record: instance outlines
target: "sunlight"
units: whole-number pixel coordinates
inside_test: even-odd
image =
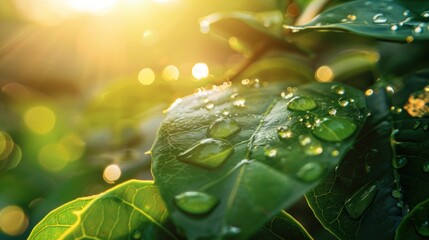
[[[200,80],[208,77],[209,75],[209,69],[207,64],[205,63],[198,63],[194,65],[192,69],[192,74],[195,79]]]
[[[119,2],[116,0],[66,0],[66,3],[69,8],[77,12],[86,13],[97,15],[102,15],[106,14],[112,10],[116,5]]]

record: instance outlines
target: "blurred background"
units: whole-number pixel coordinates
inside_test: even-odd
[[[178,98],[192,93],[199,88],[221,83],[225,80],[225,73],[247,59],[248,53],[233,39],[206,36],[207,26],[199,21],[202,17],[214,12],[233,10],[266,11],[280,8],[285,1],[146,0],[1,0],[0,5],[0,239],[26,239],[33,226],[51,210],[66,202],[79,197],[96,194],[130,178],[150,179],[150,157],[144,153],[150,149],[165,109]],[[294,4],[288,13],[296,16],[298,9]]]

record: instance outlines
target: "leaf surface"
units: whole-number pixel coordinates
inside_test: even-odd
[[[385,40],[405,42],[411,42],[415,40],[425,40],[429,39],[429,31],[427,27],[429,20],[429,4],[417,0],[411,1],[386,0],[370,1],[359,0],[353,1],[339,5],[325,11],[308,23],[301,26],[286,26],[287,29],[291,29],[295,31],[308,30],[320,30],[345,31],[369,37]]]
[[[198,92],[194,95],[178,100],[170,110],[160,128],[152,150],[153,160],[152,170],[157,184],[174,222],[189,239],[226,237],[231,235],[235,238],[246,238],[282,209],[291,205],[301,196],[316,185],[338,162],[352,144],[354,138],[365,119],[365,105],[363,95],[355,89],[339,84],[309,84],[294,90],[291,85],[278,83],[268,84],[253,80],[245,79],[242,86],[237,87],[221,86],[209,91]],[[340,141],[332,142],[317,138],[312,133],[312,128],[316,129],[319,123],[330,117],[329,112],[332,108],[336,110],[336,117],[345,119],[357,127],[355,133]],[[187,192],[197,192],[210,195],[218,200],[218,204],[204,214],[196,216],[181,210],[175,202],[175,197]],[[212,139],[208,131],[223,119],[235,122],[241,130],[223,139]],[[224,160],[218,165],[207,167],[207,160]]]
[[[340,239],[366,239],[370,236],[377,239],[393,239],[397,225],[410,209],[429,197],[429,192],[426,187],[429,180],[429,174],[423,170],[429,156],[427,149],[429,145],[428,116],[423,114],[424,106],[419,111],[417,106],[409,104],[417,98],[429,102],[424,89],[429,83],[429,75],[427,71],[416,73],[402,78],[386,81],[373,89],[373,94],[367,97],[368,110],[371,114],[352,150],[347,154],[338,168],[334,171],[307,195],[307,199],[315,214],[325,227]],[[414,115],[420,113],[421,117],[412,116],[410,112]]]
[[[101,194],[87,198],[78,199],[64,205],[54,210],[43,219],[33,230],[29,239],[78,239],[82,238],[93,239],[154,239],[158,238],[167,239],[176,239],[173,233],[168,230],[164,225],[167,216],[167,212],[161,199],[158,190],[151,181],[130,180],[111,189]]]

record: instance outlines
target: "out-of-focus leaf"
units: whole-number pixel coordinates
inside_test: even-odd
[[[425,105],[414,105],[415,101],[424,101],[429,102],[429,93],[427,89],[429,73],[425,71],[399,79],[384,82],[378,87],[367,91],[367,104],[371,114],[362,130],[357,142],[341,163],[323,182],[311,191],[307,196],[308,201],[314,212],[323,225],[340,239],[366,239],[370,236],[375,239],[392,239],[397,226],[408,210],[429,197],[429,192],[426,187],[429,180],[429,174],[424,170],[429,156],[429,136],[428,132],[429,122],[428,116],[429,110]]]
[[[401,222],[396,231],[395,240],[418,240],[425,239],[429,237],[429,225],[428,221],[429,211],[429,199],[419,204],[407,215],[403,218]]]
[[[292,31],[311,30],[335,30],[346,31],[365,36],[373,37],[378,39],[405,42],[411,42],[415,40],[429,40],[429,34],[428,26],[429,20],[429,8],[416,8],[411,9],[404,5],[402,1],[392,0],[367,1],[359,0],[342,4],[323,12],[309,23],[301,26],[284,26]],[[409,2],[417,4],[422,1],[408,1]]]
[[[284,211],[274,217],[261,229],[255,234],[250,239],[257,240],[263,239],[266,240],[290,239],[297,240],[314,240],[311,236],[300,223],[291,216],[291,215]]]
[[[201,92],[177,101],[169,111],[159,130],[156,140],[152,149],[153,159],[152,171],[174,222],[188,238],[212,238],[232,236],[237,239],[248,237],[283,208],[291,205],[304,193],[314,187],[325,174],[336,165],[351,145],[366,116],[364,99],[361,92],[341,84],[310,84],[295,89],[289,84],[268,84],[261,81],[250,81],[243,81],[241,87],[220,86],[211,91]],[[191,214],[176,202],[187,194],[192,201],[200,200],[199,214]],[[348,136],[341,136],[339,132],[349,131]],[[212,204],[214,198],[218,204]],[[331,115],[333,110],[337,116]]]
[[[158,238],[167,239],[176,239],[175,235],[163,225],[167,217],[167,213],[162,200],[159,195],[158,189],[154,186],[152,181],[148,181],[130,180],[94,197],[79,199],[61,206],[49,214],[36,226],[31,234],[29,239],[57,239],[57,235],[61,239],[91,238],[98,239],[154,239]]]

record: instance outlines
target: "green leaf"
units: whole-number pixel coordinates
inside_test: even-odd
[[[91,197],[78,199],[64,205],[54,210],[45,217],[33,230],[29,239],[76,239],[80,238],[103,239],[154,239],[158,238],[167,239],[176,239],[173,233],[166,228],[164,223],[167,217],[167,213],[162,200],[159,195],[158,189],[154,186],[152,181],[145,181],[131,180],[115,187],[101,194]]]
[[[248,237],[283,208],[288,207],[306,192],[315,186],[338,162],[350,147],[366,117],[364,98],[361,92],[347,86],[333,83],[325,84],[311,84],[296,88],[290,84],[273,83],[269,84],[256,80],[245,79],[239,87],[225,85],[216,87],[210,91],[200,91],[193,95],[177,101],[170,109],[160,128],[152,150],[153,158],[152,170],[157,184],[173,220],[189,239],[226,237],[231,235],[238,239]],[[357,126],[355,133],[335,142],[325,141],[312,135],[312,128],[317,126],[323,118],[330,116],[328,111],[333,108],[337,110],[336,117],[349,120]],[[175,197],[187,192],[195,192],[207,194],[217,199],[218,203],[204,214],[193,215],[178,206],[174,201]],[[212,124],[224,118],[233,120],[241,130],[223,139],[214,139],[209,135]],[[341,101],[347,101],[348,105],[340,106]]]
[[[395,240],[418,240],[429,237],[429,224],[428,220],[429,212],[429,199],[417,205],[408,215],[404,217],[397,229],[395,236]]]
[[[429,7],[426,2],[425,8],[419,8],[422,1],[407,1],[407,5],[404,4],[405,1],[389,0],[369,1],[359,0],[342,4],[323,12],[307,24],[300,26],[286,26],[286,28],[294,31],[309,30],[338,30],[351,32],[360,35],[385,40],[407,42],[411,42],[415,40],[429,40],[429,35],[428,25],[429,19]],[[409,6],[414,6],[415,8],[410,9]]]
[[[250,238],[256,240],[262,239],[267,240],[289,239],[298,240],[314,240],[311,236],[299,222],[286,212],[282,210],[282,212],[274,217],[267,223],[255,234]]]
[[[401,78],[382,82],[372,90],[373,94],[367,97],[367,104],[371,114],[362,130],[357,142],[335,170],[306,196],[309,204],[317,217],[325,227],[340,239],[366,239],[370,236],[375,239],[392,239],[397,225],[410,209],[429,197],[429,191],[427,187],[429,180],[429,174],[424,171],[429,154],[429,136],[428,132],[429,122],[429,109],[424,107],[420,110],[416,110],[416,105],[410,105],[416,98],[429,103],[429,92],[425,90],[429,83],[429,73],[428,70]],[[414,116],[420,114],[420,117]]]

